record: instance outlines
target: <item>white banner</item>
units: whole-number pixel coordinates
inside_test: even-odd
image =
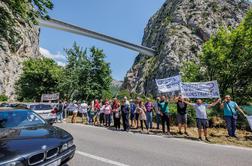
[[[172,92],[181,90],[180,89],[180,85],[181,79],[180,75],[178,75],[176,76],[163,79],[156,79],[156,83],[158,87],[159,92],[163,93],[168,92]]]
[[[217,81],[211,81],[209,82],[201,82],[185,83],[181,83],[181,93],[183,97],[188,98],[219,98],[220,96],[218,85]]]
[[[48,101],[59,100],[60,93],[59,95],[59,93],[55,93],[53,94],[42,94],[41,99],[41,101]]]
[[[246,116],[247,119],[250,126],[252,132],[252,116]]]

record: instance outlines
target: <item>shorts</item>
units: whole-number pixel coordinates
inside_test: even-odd
[[[179,114],[178,112],[177,116],[177,120],[178,124],[187,124],[187,114]]]
[[[197,123],[197,128],[200,129],[207,129],[209,126],[208,120],[206,119],[196,119]]]
[[[135,115],[136,114],[132,113],[130,115],[130,120],[134,120]]]

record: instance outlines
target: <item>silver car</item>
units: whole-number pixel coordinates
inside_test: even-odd
[[[29,105],[29,109],[30,109],[38,114],[43,118],[48,121],[49,119],[52,123],[53,122],[55,121],[57,116],[56,115],[56,110],[54,110],[53,106],[50,104],[43,103],[39,103],[37,104],[31,104]]]

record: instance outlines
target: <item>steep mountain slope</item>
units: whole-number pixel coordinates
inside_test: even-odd
[[[158,51],[157,55],[153,57],[149,57],[141,54],[137,56],[132,67],[128,72],[126,76],[122,87],[125,89],[142,94],[157,94],[157,89],[155,83],[155,79],[162,78],[179,74],[179,69],[184,61],[191,61],[198,62],[198,55],[204,42],[209,39],[210,35],[215,33],[220,27],[236,27],[242,19],[246,12],[250,6],[250,2],[243,0],[167,0],[160,9],[149,21],[145,29],[142,45],[154,48]]]
[[[14,85],[19,76],[22,71],[22,62],[26,59],[32,57],[40,57],[39,48],[39,31],[38,27],[32,26],[34,25],[29,24],[20,18],[15,15],[8,7],[4,2],[0,1],[0,15],[2,18],[8,14],[12,20],[15,20],[15,25],[10,27],[12,29],[7,31],[6,27],[1,26],[0,41],[0,94],[4,94],[13,99],[15,98],[14,91]],[[7,33],[14,33],[19,35],[14,35],[15,37],[12,42],[8,41],[4,35],[5,31]],[[7,34],[8,37],[14,34]]]

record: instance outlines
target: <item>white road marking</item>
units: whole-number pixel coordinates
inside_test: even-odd
[[[126,164],[125,164],[115,161],[101,157],[87,153],[76,150],[75,154],[76,153],[83,156],[93,159],[106,163],[118,166],[130,166]]]

